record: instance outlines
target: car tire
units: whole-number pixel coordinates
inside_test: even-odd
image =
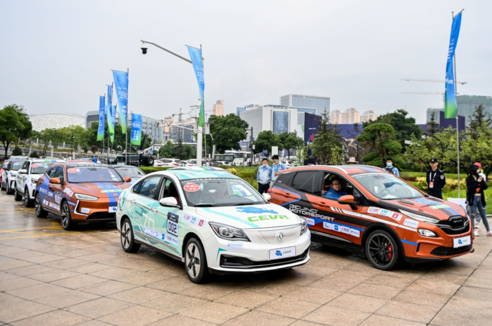
[[[35,213],[36,217],[40,218],[45,217],[48,215],[48,212],[42,208],[42,203],[39,192],[38,194],[37,192],[35,199]]]
[[[2,191],[6,190],[5,189],[3,185],[3,182],[1,182],[0,185],[0,190]]]
[[[151,157],[150,156],[147,160],[147,166],[153,166],[154,164],[154,159]]]
[[[135,253],[140,249],[141,245],[141,244],[135,242],[134,239],[133,227],[129,218],[125,218],[122,223],[121,226],[120,237],[123,250],[128,253]]]
[[[26,188],[24,194],[24,203],[25,207],[32,207],[33,205],[33,200],[30,199],[29,191],[28,188]]]
[[[398,244],[396,240],[388,232],[381,230],[377,230],[371,233],[370,233],[366,241],[365,246],[366,255],[370,263],[376,268],[382,270],[390,270],[394,269],[398,262],[400,253]]]
[[[61,208],[61,223],[64,230],[72,230],[74,227],[74,223],[71,216],[70,207],[68,203],[65,199],[62,203]]]
[[[7,182],[6,194],[12,194],[12,188],[10,186],[10,182]]]
[[[17,201],[21,201],[22,199],[22,195],[20,195],[17,189],[17,187],[15,187],[14,194],[14,200]]]
[[[200,241],[195,238],[190,238],[187,243],[184,251],[185,259],[185,268],[188,276],[191,282],[199,284],[205,283],[209,277],[207,261],[203,247]]]

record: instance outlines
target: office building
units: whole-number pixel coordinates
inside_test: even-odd
[[[492,115],[492,96],[463,95],[457,95],[458,114],[465,117],[466,125],[468,127],[472,116],[477,106],[482,105],[484,108],[484,113]],[[427,122],[429,122],[431,118],[432,112],[436,113],[435,116],[436,123],[440,123],[440,112],[444,112],[444,108],[429,108],[427,111]]]
[[[239,116],[241,115],[239,114],[247,109],[244,107],[237,107],[236,110],[236,115]]]
[[[276,134],[279,134],[285,132],[296,132],[298,127],[298,120],[297,122],[298,113],[297,109],[287,107],[279,105],[269,105],[261,106],[255,105],[241,112],[240,113],[240,117],[247,122],[250,127],[253,127],[253,136],[255,140],[260,132],[266,130],[270,130]],[[248,132],[248,140],[250,136]]]
[[[330,97],[313,96],[293,94],[288,94],[280,97],[280,104],[285,107],[313,108],[317,111],[315,114],[320,114],[326,109],[329,113],[330,109]]]
[[[224,100],[219,100],[214,104],[213,105],[213,113],[211,114],[218,116],[223,116],[224,114]]]
[[[151,118],[146,116],[142,116],[142,131],[149,136],[152,140],[152,144],[161,143],[163,139],[162,138],[162,127],[160,127],[157,119]],[[90,128],[91,124],[95,122],[98,123],[99,119],[99,111],[95,110],[96,111],[87,111],[85,118],[85,128],[88,129]],[[129,115],[127,125],[127,132],[130,133],[131,125],[131,115]],[[116,123],[120,123],[119,110],[116,110]]]
[[[359,123],[360,121],[359,116],[359,112],[354,108],[350,108],[348,109],[342,113],[342,123],[345,124],[350,124]]]
[[[339,110],[335,110],[330,113],[330,123],[335,124],[342,124],[343,118],[342,112]]]
[[[368,110],[370,111],[365,111],[360,117],[360,122],[364,122],[373,121],[377,120],[378,116],[376,115],[374,110]]]

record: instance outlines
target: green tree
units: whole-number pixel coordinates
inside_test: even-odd
[[[256,139],[253,143],[255,146],[255,152],[259,152],[266,151],[270,154],[272,146],[281,146],[278,135],[269,130],[264,130],[259,133]]]
[[[31,153],[29,157],[34,158],[39,158],[39,154],[35,151],[31,152]]]
[[[303,142],[301,146],[297,149],[296,153],[297,163],[298,166],[302,166],[307,158],[308,157],[307,153],[308,151],[308,147],[304,145],[306,144]]]
[[[184,150],[186,154],[185,160],[186,159],[196,158],[196,149],[190,144],[185,144],[184,146]]]
[[[212,115],[209,120],[210,126],[210,132],[213,137],[213,144],[215,144],[217,152],[222,153],[226,150],[233,149],[240,150],[239,141],[246,139],[247,135],[246,131],[248,127],[248,123],[234,114],[230,114],[225,116],[220,116]],[[207,138],[207,145],[212,143],[211,138]]]
[[[174,148],[173,155],[175,158],[182,159],[180,160],[186,159],[186,155],[187,155],[185,150],[184,147],[181,135],[181,133],[179,133],[178,136],[178,140]]]
[[[479,136],[479,130],[484,126],[490,128],[492,124],[492,120],[490,114],[486,113],[484,108],[482,104],[475,107],[474,112],[470,118],[469,126],[467,129],[467,134],[474,139],[477,139]]]
[[[400,167],[405,166],[405,161],[399,157],[402,147],[400,143],[395,138],[395,130],[391,125],[384,123],[372,123],[365,127],[362,134],[357,137],[357,141],[361,142],[363,147],[367,146],[371,148],[371,152],[363,157],[362,161],[367,164],[377,166],[383,166],[383,163],[387,157],[391,156],[395,165]]]
[[[333,151],[333,148],[337,147],[342,149],[344,145],[343,139],[339,133],[338,129],[330,123],[329,114],[327,110],[325,109],[319,121],[319,127],[317,132],[311,145],[312,154],[317,157],[318,164],[328,164]]]
[[[165,158],[171,158],[173,157],[174,149],[174,144],[169,140],[168,140],[165,145],[160,148],[159,152],[159,156]]]
[[[431,114],[430,122],[429,120],[427,123],[427,131],[423,134],[427,137],[431,137],[437,133],[441,131],[439,127],[439,125],[436,120],[436,113],[434,110]]]
[[[31,135],[32,129],[32,125],[27,114],[22,106],[17,105],[13,104],[4,107],[0,112],[0,142],[4,145],[5,153],[5,157],[7,157],[8,150],[11,144],[20,140],[28,139]]]
[[[329,159],[328,164],[333,165],[338,165],[342,163],[343,161],[343,149],[337,146],[333,146],[332,149],[331,154]]]
[[[291,155],[293,149],[294,150],[295,150],[304,144],[304,140],[296,135],[296,133],[292,132],[291,133],[287,132],[285,132],[278,135],[280,144],[279,150],[285,149],[289,150],[289,155]]]
[[[405,140],[410,140],[412,133],[419,139],[422,135],[422,130],[416,123],[415,118],[411,117],[407,117],[408,113],[405,109],[399,109],[394,112],[386,114],[380,116],[374,121],[370,121],[368,125],[375,123],[383,123],[391,125],[394,129],[394,133],[395,139],[399,141],[402,147],[406,146],[405,144]]]
[[[22,151],[20,147],[16,146],[15,146],[13,151],[12,154],[14,156],[22,156]]]

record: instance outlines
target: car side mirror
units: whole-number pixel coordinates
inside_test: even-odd
[[[263,193],[265,194],[262,194],[263,198],[267,201],[269,202],[271,199],[271,195],[267,193]]]
[[[339,198],[338,201],[339,204],[349,205],[351,208],[351,209],[355,210],[358,208],[356,204],[355,203],[355,199],[353,195],[344,195]]]
[[[124,178],[125,182],[127,182],[128,183],[132,181],[131,177],[126,177]]]
[[[161,199],[160,198],[159,203],[160,205],[166,207],[172,207],[179,208],[179,206],[177,200],[173,197],[165,197]]]
[[[49,181],[49,183],[56,184],[61,184],[61,182],[60,178],[54,177],[56,178],[51,178]]]
[[[20,174],[27,174],[27,170],[25,169],[21,169],[17,172]]]

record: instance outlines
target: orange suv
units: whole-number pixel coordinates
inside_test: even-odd
[[[391,270],[401,258],[413,263],[447,259],[473,252],[473,242],[474,238],[470,219],[459,205],[429,196],[405,181],[377,167],[347,165],[349,166],[315,166],[301,167],[285,170],[275,179],[271,194],[271,202],[285,207],[306,219],[312,236],[312,241],[349,249],[364,250],[371,264],[376,268],[384,270]]]

